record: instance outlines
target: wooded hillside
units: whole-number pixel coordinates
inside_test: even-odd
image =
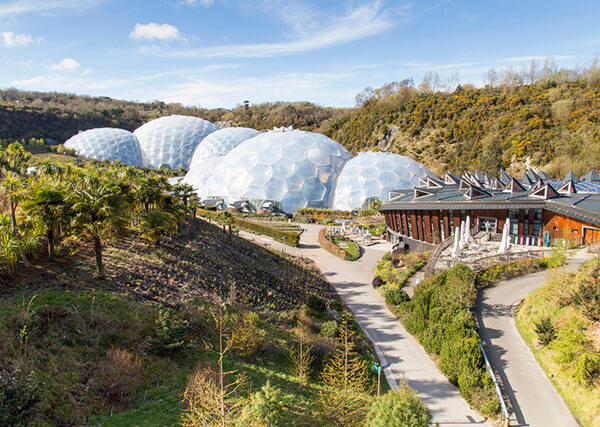
[[[13,89],[0,92],[0,139],[49,138],[61,142],[81,130],[102,126],[119,127],[132,130],[150,119],[169,114],[184,114],[198,116],[225,126],[246,126],[262,130],[278,126],[287,126],[324,133],[354,152],[371,149],[382,150],[408,155],[424,163],[438,173],[451,170],[457,173],[474,168],[493,173],[504,167],[515,174],[524,169],[527,161],[533,166],[541,166],[551,175],[563,177],[570,168],[580,175],[600,163],[600,68],[595,60],[586,69],[560,70],[547,62],[538,69],[534,62],[529,69],[518,72],[508,70],[499,74],[490,69],[488,83],[483,89],[465,85],[443,90],[438,79],[429,74],[417,88],[411,79],[390,83],[379,89],[368,88],[356,96],[358,107],[348,109],[323,107],[307,102],[279,102],[237,107],[231,110],[198,108],[160,102],[141,103],[66,94],[21,92]]]

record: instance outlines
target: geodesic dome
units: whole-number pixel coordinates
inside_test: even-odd
[[[340,174],[335,192],[335,201],[332,208],[344,210],[360,209],[367,198],[376,198],[385,203],[388,199],[390,190],[394,190],[411,188],[419,183],[417,179],[436,176],[423,165],[409,157],[385,152],[360,152],[355,158],[347,162]]]
[[[172,115],[153,120],[143,125],[134,131],[140,146],[144,166],[156,168],[166,165],[173,169],[182,167],[187,169],[194,151],[200,142],[209,134],[219,129],[216,125],[200,118],[189,116]]]
[[[126,130],[114,128],[97,128],[81,132],[67,140],[64,144],[64,148],[74,149],[78,155],[98,160],[119,161],[124,164],[138,166],[142,166],[142,158],[138,142],[134,134]]]
[[[334,187],[340,170],[348,159],[352,158],[352,154],[340,144],[321,134],[295,130],[287,132],[269,132],[263,133],[243,142],[223,157],[205,159],[201,166],[195,165],[188,173],[185,181],[198,188],[201,197],[214,196],[223,197],[230,203],[243,199],[280,201],[285,212],[292,213],[303,207],[329,208],[332,204]]]
[[[223,156],[244,141],[258,135],[260,132],[254,129],[243,127],[234,127],[217,130],[206,136],[196,148],[192,157],[189,168],[191,170],[194,164],[211,157]]]

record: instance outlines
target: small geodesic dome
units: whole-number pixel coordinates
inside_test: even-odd
[[[335,201],[333,205],[334,209],[348,210],[364,208],[363,204],[367,199],[376,198],[385,203],[388,199],[390,191],[394,190],[411,188],[417,185],[419,178],[436,177],[433,173],[423,165],[409,157],[391,153],[370,151],[360,153],[354,158],[347,162],[340,174],[335,192]]]
[[[64,144],[64,148],[74,149],[76,153],[80,156],[98,160],[119,161],[124,164],[129,165],[142,166],[142,158],[138,142],[134,134],[126,130],[114,128],[97,128],[81,132],[67,140]]]
[[[182,168],[187,169],[194,151],[198,145],[207,135],[218,130],[218,126],[200,118],[189,116],[172,115],[153,120],[143,125],[134,131],[140,146],[144,166],[155,168],[167,165],[172,169]]]
[[[339,171],[352,156],[350,152],[338,143],[321,134],[295,130],[293,131],[274,131],[263,133],[243,142],[225,156],[205,159],[200,165],[195,165],[186,176],[186,181],[198,189],[201,197],[217,196],[222,197],[229,203],[244,199],[280,201],[284,211],[292,213],[303,207],[329,208],[333,200],[333,192]]]
[[[234,148],[243,142],[259,134],[257,130],[244,127],[232,127],[218,130],[210,134],[202,140],[195,150],[192,157],[189,168],[191,170],[195,164],[200,162],[208,158],[221,156],[225,155]]]

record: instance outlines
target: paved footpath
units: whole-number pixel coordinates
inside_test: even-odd
[[[300,248],[291,248],[266,237],[240,232],[241,236],[272,248],[312,259],[331,283],[350,310],[363,331],[373,343],[383,365],[388,364],[384,371],[389,384],[394,387],[404,379],[417,391],[432,413],[435,422],[442,426],[458,426],[489,425],[483,418],[470,408],[459,392],[438,370],[419,343],[407,332],[400,322],[387,308],[384,300],[371,285],[373,271],[378,261],[392,247],[386,242],[381,242],[375,245],[363,248],[363,254],[358,260],[351,262],[342,260],[321,249],[318,243],[318,231],[324,226],[310,225],[303,225],[305,232],[301,235]]]
[[[514,310],[521,299],[534,290],[545,285],[547,272],[543,271],[500,283],[486,289],[479,295],[477,306],[477,316],[479,321],[481,337],[491,363],[500,379],[504,393],[508,400],[507,404],[512,412],[510,426],[570,427],[579,426],[565,404],[537,362],[517,330],[514,319]],[[574,272],[583,263],[591,258],[586,252],[578,251],[569,261],[567,267],[568,271]]]

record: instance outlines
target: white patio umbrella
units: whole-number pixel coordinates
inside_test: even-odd
[[[500,246],[498,252],[499,253],[506,253],[508,250],[510,246],[510,219],[507,219],[504,225],[503,230]]]
[[[471,233],[471,221],[470,216],[467,216],[466,220],[465,231],[464,229],[466,245],[473,242],[473,239]]]
[[[452,252],[452,257],[454,258],[458,258],[460,254],[460,241],[461,233],[460,226],[456,228],[454,236],[454,246]]]
[[[465,227],[465,223],[464,219],[461,223],[458,236],[459,236],[460,242],[459,240],[459,245],[460,249],[463,249],[466,245]]]

